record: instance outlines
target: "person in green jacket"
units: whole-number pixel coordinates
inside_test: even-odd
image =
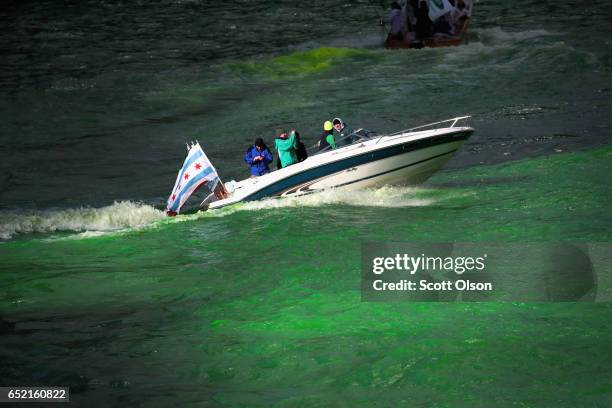
[[[298,162],[297,154],[297,150],[298,146],[296,137],[295,130],[292,130],[288,136],[286,132],[281,133],[275,140],[275,146],[278,152],[282,167],[283,168]]]
[[[336,147],[333,131],[333,125],[331,121],[326,121],[324,124],[324,131],[318,144],[319,148],[319,151],[327,149],[335,149]]]

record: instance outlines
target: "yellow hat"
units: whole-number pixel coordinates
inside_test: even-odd
[[[331,130],[333,129],[333,125],[331,121],[326,121],[324,124],[324,130],[327,131]]]

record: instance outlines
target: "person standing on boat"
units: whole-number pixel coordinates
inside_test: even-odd
[[[336,147],[333,131],[333,125],[331,121],[326,121],[323,126],[324,130],[319,143],[319,150],[329,149],[327,148],[335,149]]]
[[[307,150],[305,145],[300,139],[300,134],[296,131],[295,131],[297,146],[296,154],[297,156],[298,162],[302,162],[308,158],[308,155]]]
[[[264,142],[262,138],[257,138],[252,146],[247,151],[244,158],[246,162],[250,165],[252,177],[256,177],[261,176],[270,172],[268,165],[273,161],[273,156],[269,149]]]
[[[286,132],[281,133],[278,138],[275,139],[275,146],[278,152],[281,163],[282,168],[286,167],[298,162],[297,153],[297,138],[295,130],[292,130],[288,136]]]
[[[297,162],[301,162],[307,159],[308,157],[308,153],[305,144],[300,140],[300,136],[299,132],[295,131],[297,147],[296,152]],[[280,155],[277,160],[277,169],[281,169],[283,167],[281,162]],[[286,138],[286,134],[287,133],[283,133],[284,137],[280,137],[282,138]]]
[[[404,41],[404,36],[408,30],[407,29],[407,20],[406,15],[402,8],[396,0],[391,5],[391,10],[387,16],[381,21],[390,24],[391,26],[389,33],[389,38],[399,41]]]
[[[416,10],[416,25],[415,30],[417,39],[423,39],[431,36],[432,32],[432,22],[429,16],[429,7],[426,0],[419,0],[417,9]]]
[[[348,136],[353,133],[352,128],[345,123],[341,118],[335,117],[332,122],[335,131],[334,133],[334,137],[340,144],[345,145],[352,143],[352,138]]]
[[[451,23],[453,27],[453,33],[455,34],[461,31],[465,23],[470,17],[470,8],[471,4],[463,0],[458,0],[456,5],[451,14]]]
[[[418,8],[418,4],[419,0],[407,0],[404,6],[406,17],[406,22],[408,33],[410,33],[414,36],[417,21],[416,16],[416,11]],[[415,38],[411,38],[412,41]]]

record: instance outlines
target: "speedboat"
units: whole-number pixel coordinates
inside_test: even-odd
[[[470,116],[463,116],[425,125],[390,134],[381,135],[361,129],[336,142],[337,148],[319,151],[303,161],[261,176],[238,181],[221,182],[212,166],[202,151],[197,152],[196,146],[192,146],[168,203],[168,214],[175,215],[189,196],[207,182],[211,193],[201,204],[202,209],[216,209],[238,203],[272,197],[296,196],[331,188],[358,189],[389,184],[398,185],[414,185],[424,181],[441,168],[452,158],[474,131],[470,126],[459,126]],[[205,175],[190,184],[181,185],[186,175],[198,171]],[[187,197],[181,194],[186,190]]]
[[[430,0],[426,2],[420,0],[421,5],[427,9],[427,16],[417,16],[418,12],[407,3],[402,10],[403,17],[411,14],[412,18],[407,18],[407,31],[400,39],[388,33],[384,45],[387,49],[408,48],[433,48],[455,46],[467,43],[469,22],[472,14],[473,4],[472,0],[458,0],[452,4],[447,0]],[[423,32],[419,33],[419,18],[425,19]]]
[[[258,177],[253,177],[240,181],[222,182],[216,170],[197,142],[188,147],[188,154],[175,182],[166,211],[171,216],[177,214],[190,196],[204,186],[208,187],[210,193],[200,205],[201,209],[216,209],[238,203],[272,197],[296,196],[331,188],[356,189],[386,185],[413,185],[421,183],[443,167],[455,154],[474,131],[470,126],[461,126],[469,116],[463,116],[424,125],[394,133],[380,135],[364,129],[359,129],[336,142],[336,149],[323,149],[300,162]]]

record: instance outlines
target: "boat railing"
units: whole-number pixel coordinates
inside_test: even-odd
[[[397,136],[417,130],[425,130],[431,128],[441,128],[440,124],[451,123],[451,125],[444,128],[454,128],[456,124],[460,121],[465,120],[472,116],[460,116],[462,117],[457,117],[441,121],[431,123],[407,129],[402,130],[397,132],[382,135],[376,142],[376,144],[381,141],[385,137],[392,137]]]
[[[384,136],[392,136],[401,134],[409,132],[420,129],[425,129],[440,125],[441,124],[453,122],[449,127],[452,128],[460,121],[470,118],[472,116],[460,116],[462,117],[457,117],[437,122],[427,124],[407,129],[390,134]]]

